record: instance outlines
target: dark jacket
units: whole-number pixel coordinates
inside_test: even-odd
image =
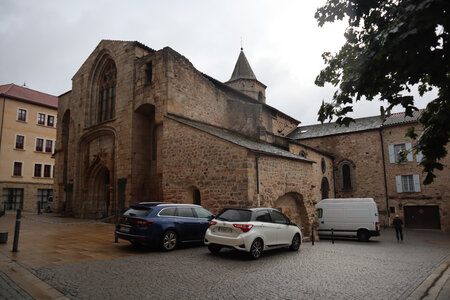
[[[394,218],[393,223],[394,227],[397,228],[401,228],[403,224],[402,220],[399,218]]]

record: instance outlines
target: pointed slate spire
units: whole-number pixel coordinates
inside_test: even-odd
[[[243,49],[241,46],[241,51],[240,53],[233,72],[231,77],[229,81],[232,81],[240,79],[250,79],[257,80],[256,76],[254,74],[246,57],[243,51]]]

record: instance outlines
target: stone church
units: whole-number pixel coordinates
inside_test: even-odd
[[[239,56],[230,80],[223,83],[197,70],[185,57],[168,47],[156,51],[138,42],[102,40],[72,78],[72,90],[59,96],[54,205],[61,212],[84,218],[97,218],[111,215],[133,203],[144,201],[162,201],[200,204],[215,214],[226,206],[266,206],[279,208],[304,229],[305,237],[309,234],[315,219],[314,204],[326,197],[334,197],[333,156],[327,151],[319,150],[286,136],[295,130],[300,122],[266,103],[266,86],[257,80],[241,48]]]
[[[394,215],[399,214],[407,227],[450,230],[449,155],[442,162],[445,166],[432,185],[424,186],[420,153],[410,153],[406,162],[398,162],[398,151],[411,149],[414,141],[404,137],[408,127],[415,126],[421,131],[417,114],[406,118],[404,114],[380,115],[358,119],[348,127],[339,126],[334,123],[301,126],[300,122],[266,103],[266,86],[256,79],[242,48],[229,81],[223,83],[197,70],[186,58],[169,47],[159,50],[152,49],[138,42],[102,40],[72,79],[72,90],[59,97],[54,195],[54,206],[60,212],[83,218],[100,218],[122,211],[131,204],[144,201],[161,201],[199,204],[216,214],[226,206],[262,206],[279,208],[303,228],[305,237],[309,235],[312,227],[317,225],[314,204],[327,197],[372,197],[377,203],[382,225],[389,226]]]

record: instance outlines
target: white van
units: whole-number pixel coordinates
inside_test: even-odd
[[[376,202],[371,198],[341,198],[339,199],[324,199],[315,205],[317,212],[319,224],[318,234],[324,236],[329,236],[333,233],[335,236],[350,237],[356,237],[361,241],[368,241],[373,236],[380,236],[379,225],[380,225]]]

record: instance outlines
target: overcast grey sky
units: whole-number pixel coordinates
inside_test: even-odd
[[[319,28],[314,17],[315,10],[324,4],[325,0],[312,1],[258,0],[136,0],[118,1],[96,0],[0,0],[0,84],[14,83],[21,86],[25,81],[27,87],[51,94],[59,95],[71,89],[71,78],[102,39],[127,40],[136,40],[156,50],[169,46],[189,59],[197,69],[223,82],[229,79],[239,54],[241,36],[246,56],[258,80],[267,85],[267,103],[301,121],[304,125],[317,123],[317,112],[322,101],[330,99],[335,89],[330,86],[322,88],[314,85],[314,80],[324,66],[320,55],[326,51],[338,51],[344,42],[345,22],[338,22]],[[354,118],[379,114],[380,101],[370,103],[364,102],[355,106]],[[419,108],[424,108],[430,97],[415,102]]]

